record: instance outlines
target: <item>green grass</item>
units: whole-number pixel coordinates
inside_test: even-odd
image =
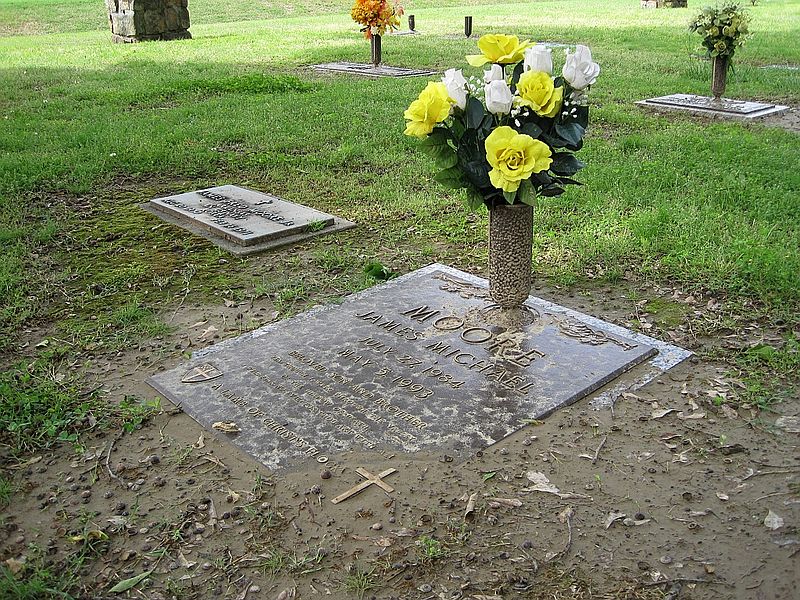
[[[13,453],[28,452],[50,447],[59,442],[76,442],[80,431],[86,428],[86,423],[91,417],[93,408],[97,405],[95,396],[82,394],[71,380],[64,381],[59,375],[47,369],[42,361],[31,366],[21,365],[14,369],[0,373],[0,419],[5,425],[0,434],[0,442],[9,447]]]
[[[480,273],[486,266],[486,215],[469,215],[461,195],[437,186],[432,163],[403,132],[402,112],[423,86],[425,80],[373,80],[317,74],[306,66],[333,60],[367,60],[368,46],[342,3],[191,2],[193,40],[129,45],[111,45],[101,4],[85,1],[12,0],[0,5],[2,31],[26,33],[0,37],[0,254],[0,351],[10,352],[21,327],[44,326],[65,340],[72,351],[115,351],[168,331],[159,318],[162,307],[190,297],[199,301],[267,296],[284,315],[365,287],[364,266],[373,261],[400,273],[437,260]],[[384,60],[402,66],[465,67],[463,55],[475,51],[475,41],[461,38],[465,3],[474,17],[476,34],[505,30],[531,39],[590,44],[604,71],[592,92],[591,128],[581,158],[589,164],[580,177],[587,184],[558,198],[542,199],[535,213],[534,257],[539,276],[576,284],[591,270],[614,282],[625,274],[723,294],[756,303],[786,318],[795,318],[800,304],[800,161],[796,134],[755,124],[708,122],[681,115],[658,116],[634,107],[633,100],[674,92],[708,93],[711,67],[695,56],[700,40],[685,29],[692,9],[640,10],[628,1],[443,2],[423,1],[412,6],[421,35],[384,39]],[[248,185],[358,222],[359,229],[311,241],[303,258],[292,252],[236,260],[203,240],[161,223],[138,206],[151,197],[226,183]],[[800,0],[770,2],[752,8],[754,39],[737,55],[729,96],[799,103],[800,72],[758,67],[769,64],[800,64],[800,46],[787,43],[800,27]]]
[[[69,593],[76,585],[77,575],[73,567],[79,567],[73,557],[67,560],[67,566],[46,563],[41,550],[33,548],[27,554],[26,563],[16,575],[4,564],[0,565],[0,598],[19,600],[73,600],[74,596]]]

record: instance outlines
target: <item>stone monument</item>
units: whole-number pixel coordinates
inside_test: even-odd
[[[113,42],[123,43],[156,40],[190,39],[191,35],[189,31],[190,23],[188,8],[188,0],[106,0],[112,34]]]
[[[593,402],[607,395],[612,398],[648,382],[691,355],[686,350],[537,298],[528,298],[522,310],[504,311],[491,301],[486,281],[444,265],[434,264],[348,297],[342,303],[317,308],[195,353],[187,364],[155,374],[148,383],[205,427],[223,432],[229,441],[272,469],[290,468],[299,463],[326,463],[334,454],[352,450],[376,453],[387,459],[398,453],[443,453],[460,460],[499,441],[530,422],[599,391]],[[391,472],[363,473],[367,487]]]

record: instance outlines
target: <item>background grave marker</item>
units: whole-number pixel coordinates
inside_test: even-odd
[[[292,243],[312,236],[355,227],[354,223],[302,205],[286,201],[271,195],[232,185],[225,185],[156,199],[147,202],[142,207],[160,218],[192,232],[235,254],[249,254]]]
[[[312,65],[315,70],[322,71],[353,74],[363,76],[376,78],[381,77],[393,77],[397,78],[427,76],[437,73],[431,70],[389,66],[381,64],[376,67],[372,64],[343,62],[334,62]]]
[[[722,117],[744,119],[752,119],[772,115],[780,114],[788,110],[787,106],[722,98],[719,102],[710,97],[687,94],[672,94],[640,101],[635,104],[657,109],[686,111],[695,114],[718,116]]]

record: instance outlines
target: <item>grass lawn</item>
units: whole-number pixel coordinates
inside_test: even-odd
[[[89,1],[10,0],[0,6],[0,87],[0,346],[12,346],[19,328],[51,323],[80,348],[114,330],[112,344],[159,329],[152,316],[162,302],[187,294],[270,294],[324,301],[365,285],[360,268],[376,257],[402,272],[434,260],[482,270],[485,264],[485,214],[469,215],[461,196],[435,184],[432,164],[403,133],[402,112],[423,86],[425,80],[373,80],[315,74],[307,65],[334,60],[367,61],[369,48],[343,7],[330,2],[298,4],[192,1],[192,41],[112,45],[102,8]],[[775,128],[648,114],[632,104],[638,99],[675,92],[708,93],[710,65],[696,56],[699,40],[685,29],[691,10],[640,10],[627,1],[563,1],[470,4],[477,34],[506,31],[531,39],[590,45],[604,72],[594,89],[590,131],[581,157],[590,165],[580,173],[586,185],[553,199],[542,199],[536,212],[534,252],[537,274],[568,284],[594,277],[614,281],[623,276],[676,282],[688,289],[701,289],[760,306],[784,318],[796,315],[800,298],[800,157],[796,134]],[[360,222],[361,232],[341,235],[341,246],[314,245],[302,268],[315,276],[253,277],[262,258],[231,260],[221,269],[218,249],[154,220],[136,205],[152,196],[225,183],[245,184]],[[754,38],[737,56],[728,96],[799,103],[800,71],[758,68],[770,64],[800,64],[800,47],[787,43],[800,26],[800,1],[775,1],[752,7]],[[465,3],[420,2],[409,8],[422,35],[385,39],[384,62],[401,66],[462,67],[476,43],[460,37]],[[286,268],[298,270],[298,258],[284,251]]]

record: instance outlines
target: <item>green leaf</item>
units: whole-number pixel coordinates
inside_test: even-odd
[[[556,123],[555,127],[556,133],[570,145],[573,146],[578,146],[582,143],[582,139],[585,132],[584,128],[579,124],[575,122],[570,122],[568,123]]]
[[[504,190],[503,191],[503,196],[508,204],[513,204],[517,194],[516,191],[512,192],[508,192]]]
[[[476,210],[484,204],[484,200],[481,194],[470,186],[467,190],[467,201],[468,205],[471,210]]]
[[[531,122],[523,124],[519,131],[523,134],[528,135],[536,140],[542,132],[542,128],[536,124]]]
[[[518,196],[522,203],[531,206],[535,206],[537,197],[536,190],[530,180],[524,180],[520,186]]]
[[[466,116],[466,124],[467,128],[476,129],[480,126],[485,114],[483,105],[476,97],[469,97],[465,110]]]
[[[457,165],[458,161],[457,155],[455,150],[446,145],[447,150],[444,150],[435,157],[437,166],[441,169],[448,169]]]
[[[573,175],[579,170],[585,166],[583,162],[579,160],[572,154],[564,152],[552,154],[552,163],[549,170],[558,175],[569,176]]]
[[[456,167],[452,167],[443,170],[435,175],[434,179],[438,182],[446,187],[457,189],[465,187],[465,184],[461,170]]]
[[[127,591],[131,589],[137,585],[149,576],[154,570],[149,570],[131,578],[122,581],[118,583],[108,591],[115,593],[119,593]]]
[[[513,71],[511,81],[511,88],[512,92],[516,90],[516,86],[524,70],[524,61],[522,61],[516,65]]]
[[[559,186],[554,184],[546,186],[539,191],[540,195],[547,197],[552,197],[557,196],[562,194],[565,190]]]
[[[489,480],[494,477],[497,473],[498,472],[488,472],[483,474],[483,481],[485,482]]]
[[[440,146],[438,145],[446,144],[450,136],[447,130],[442,128],[435,128],[428,136],[420,142],[420,147]]]

